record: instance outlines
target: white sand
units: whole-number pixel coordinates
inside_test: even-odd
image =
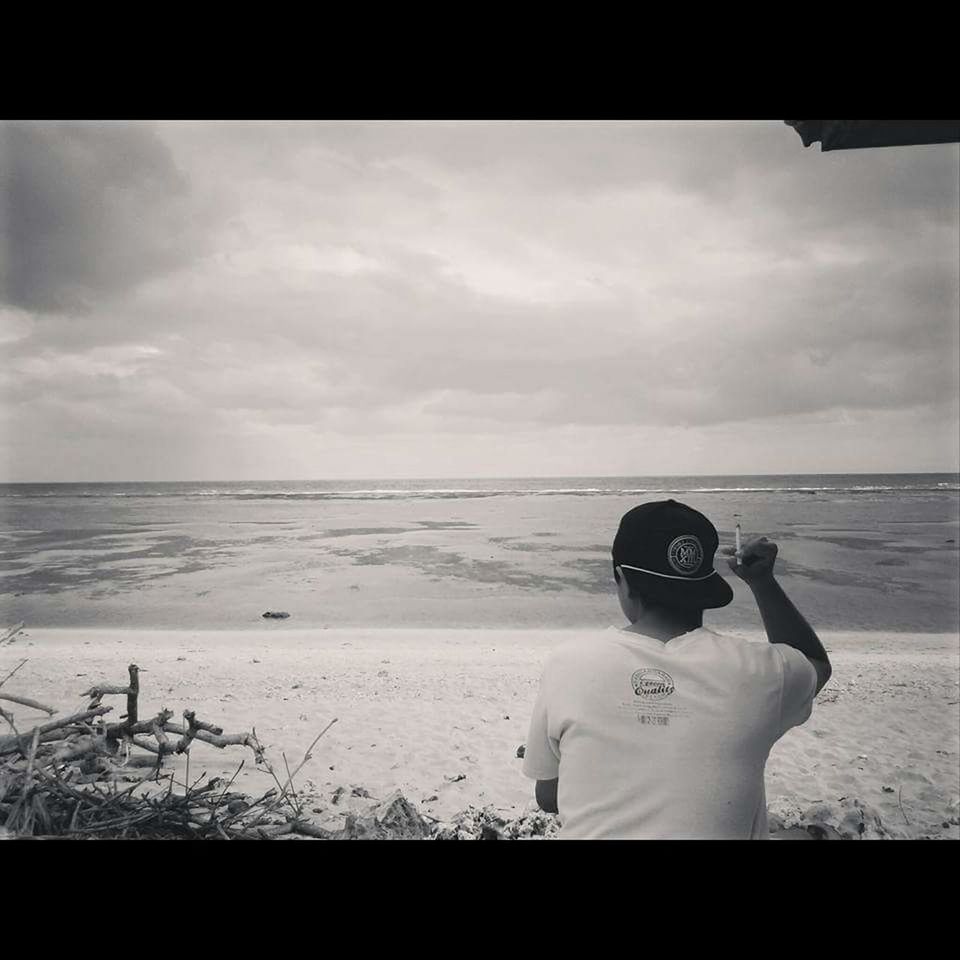
[[[330,806],[335,788],[357,786],[380,798],[398,787],[426,813],[443,820],[470,805],[490,805],[511,816],[532,808],[532,784],[522,776],[516,750],[524,741],[542,663],[563,630],[305,629],[278,624],[266,629],[219,631],[157,631],[30,629],[0,648],[0,677],[25,658],[30,658],[3,691],[35,698],[68,713],[85,704],[79,694],[95,682],[125,683],[127,663],[141,666],[141,718],[167,707],[178,717],[185,708],[231,732],[255,730],[280,770],[284,751],[292,768],[319,731],[335,716],[338,721],[320,741],[298,779],[317,809],[316,820],[333,825],[357,799]],[[854,797],[879,809],[884,821],[907,834],[959,838],[960,827],[942,828],[960,781],[960,645],[957,634],[825,633],[820,635],[833,656],[834,674],[805,726],[792,731],[775,746],[767,767],[767,798],[794,797],[801,803]],[[198,743],[192,750],[189,775],[231,776],[242,757],[248,759],[235,787],[250,793],[264,792],[272,782],[242,746],[221,751]],[[24,707],[14,707],[18,727],[25,730],[46,717]],[[115,718],[125,710],[124,697],[107,697]]]

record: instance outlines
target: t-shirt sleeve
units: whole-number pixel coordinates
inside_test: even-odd
[[[818,679],[816,670],[804,654],[786,644],[773,644],[773,649],[777,651],[782,667],[782,681],[780,731],[781,735],[793,727],[803,724],[811,715]]]
[[[559,741],[550,736],[548,715],[550,690],[546,668],[541,678],[540,687],[531,718],[522,767],[523,775],[536,780],[551,780],[559,777],[559,762],[560,758]]]

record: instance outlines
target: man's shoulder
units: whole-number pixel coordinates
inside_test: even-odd
[[[764,637],[746,637],[703,630],[712,635],[707,641],[743,659],[771,667],[779,673],[786,671],[813,669],[808,657],[789,645],[781,643],[772,643]]]
[[[703,652],[705,656],[712,654],[724,661],[742,668],[748,667],[752,670],[771,671],[775,673],[780,670],[780,658],[769,642],[729,633],[723,633],[706,628],[701,628],[694,633],[688,649],[693,653]]]
[[[757,653],[763,656],[770,645],[767,641],[734,633],[721,632],[708,627],[701,627],[690,635],[695,638],[697,642]]]
[[[614,627],[565,631],[551,651],[547,659],[547,664],[556,664],[577,663],[588,657],[595,658],[607,649],[613,650],[616,636],[620,631]]]

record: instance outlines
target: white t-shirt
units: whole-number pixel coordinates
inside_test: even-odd
[[[665,643],[637,633],[612,627],[561,644],[546,661],[526,745],[522,771],[531,779],[550,780],[559,777],[558,807],[563,839],[767,839],[768,831],[763,769],[772,745],[789,729],[810,717],[818,674],[804,654],[786,645],[743,641],[700,628]]]

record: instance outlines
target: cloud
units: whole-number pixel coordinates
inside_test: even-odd
[[[27,450],[66,431],[113,468],[160,469],[255,469],[251,445],[271,445],[273,468],[322,476],[335,449],[339,474],[395,473],[408,461],[428,474],[447,469],[454,451],[463,468],[503,475],[531,469],[527,446],[539,447],[543,468],[578,462],[545,450],[591,449],[596,472],[624,470],[621,446],[632,434],[667,456],[671,438],[696,436],[702,462],[714,462],[720,434],[728,425],[785,425],[851,452],[852,461],[877,464],[885,429],[899,438],[891,463],[957,459],[941,428],[957,419],[958,150],[950,145],[826,154],[802,151],[788,127],[766,123],[242,124],[6,125],[3,136],[14,145],[4,236],[19,247],[6,272],[0,341],[9,359],[3,375],[7,457],[23,465],[53,462],[51,454]],[[865,447],[850,443],[851,423],[873,432]],[[834,455],[823,451],[810,459],[811,470]],[[904,421],[923,433],[908,441]]]
[[[150,277],[166,274],[191,261],[201,248],[202,228],[210,215],[202,200],[190,194],[188,177],[181,171],[153,125],[109,123],[7,123],[2,126],[2,204],[0,216],[4,268],[0,280],[0,300],[23,309],[54,312],[91,311],[105,299],[128,290]]]

